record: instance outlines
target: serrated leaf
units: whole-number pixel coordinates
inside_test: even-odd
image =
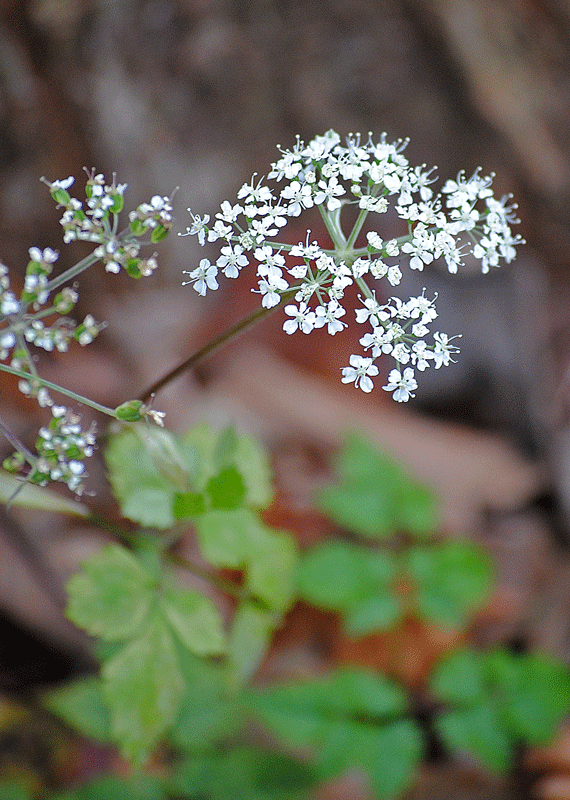
[[[218,655],[224,652],[225,646],[225,636],[220,613],[211,599],[196,591],[182,590],[170,590],[164,594],[160,601],[161,608],[176,633],[184,645],[198,656]]]
[[[92,635],[111,641],[125,639],[135,634],[147,616],[155,595],[152,576],[142,567],[138,559],[123,547],[116,545],[108,545],[82,565],[83,571],[73,576],[68,583],[69,604],[66,612],[69,619]]]
[[[251,535],[247,543],[249,561],[246,584],[252,595],[263,601],[272,608],[282,612],[286,611],[290,606],[294,598],[295,591],[294,578],[297,561],[297,548],[294,538],[288,533],[270,529],[262,525],[250,530]]]
[[[510,738],[501,724],[497,710],[493,704],[486,702],[471,708],[450,711],[442,714],[436,719],[435,724],[440,736],[453,752],[474,755],[485,767],[498,772],[503,772],[509,769],[512,763],[513,755],[513,747]]]
[[[206,512],[196,520],[196,530],[198,542],[202,553],[205,559],[215,566],[234,568],[239,568],[244,565],[249,554],[248,541],[260,525],[258,518],[250,509],[243,509],[225,510],[217,509]]]
[[[185,648],[181,648],[180,662],[185,684],[185,693],[182,700],[180,713],[170,736],[174,745],[184,750],[192,751],[201,750],[220,739],[226,739],[234,734],[242,722],[235,696],[229,696],[226,690],[225,667],[219,662],[196,657]]]
[[[217,474],[223,467],[234,466],[240,474],[245,488],[244,503],[252,507],[265,508],[270,504],[273,494],[270,464],[267,454],[256,440],[247,436],[235,436],[235,432],[229,434],[227,429],[220,433],[205,425],[198,425],[183,435],[182,442],[183,449],[187,448],[198,457],[199,469],[194,476],[195,486],[198,490],[203,490],[208,480]]]
[[[90,513],[89,509],[83,504],[75,500],[69,499],[46,488],[23,482],[4,470],[0,470],[0,504],[6,505],[9,501],[11,506],[37,509],[42,511],[87,517]]]
[[[141,635],[122,648],[118,654],[104,664],[102,671],[105,696],[111,711],[113,735],[125,757],[136,764],[141,764],[147,759],[159,739],[176,719],[184,692],[184,683],[174,642],[167,623],[160,615],[156,614]]]
[[[245,602],[239,606],[233,617],[227,649],[229,682],[232,687],[237,687],[246,683],[258,669],[269,647],[273,632],[280,622],[281,618],[275,611],[261,607],[251,602]]]
[[[466,624],[470,615],[487,599],[493,582],[493,567],[489,556],[481,547],[469,542],[454,541],[430,546],[411,548],[406,555],[406,563],[408,571],[415,583],[417,592],[416,599],[417,608],[422,615],[431,620],[454,627],[460,627]]]
[[[212,509],[234,509],[240,507],[244,502],[246,493],[246,489],[241,475],[235,466],[231,466],[224,469],[208,481],[206,485],[206,492],[209,498]]]
[[[480,654],[467,647],[450,653],[442,658],[435,667],[430,679],[430,686],[436,697],[445,702],[472,706],[482,702],[486,693],[486,688],[484,678],[484,670]]]
[[[109,710],[104,698],[101,679],[94,676],[89,676],[72,681],[55,689],[50,690],[42,695],[43,704],[54,714],[62,719],[82,735],[90,739],[107,744],[111,742],[110,717]]]
[[[158,471],[149,453],[133,430],[126,429],[112,437],[105,453],[105,458],[109,472],[109,477],[115,496],[120,503],[123,516],[145,526],[150,526],[163,529],[171,526],[175,522],[172,510],[172,500],[175,489]]]

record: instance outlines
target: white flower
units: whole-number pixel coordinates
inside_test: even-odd
[[[346,324],[340,321],[339,318],[345,315],[346,311],[334,298],[328,304],[326,308],[322,305],[317,307],[315,313],[315,328],[322,328],[326,323],[328,333],[333,336],[338,332],[342,331]]]
[[[247,257],[243,253],[243,248],[238,245],[229,245],[221,248],[221,254],[216,263],[217,267],[222,270],[225,276],[229,278],[237,278],[241,268],[249,264]]]
[[[447,366],[454,361],[453,360],[450,354],[459,352],[459,348],[452,344],[450,338],[447,334],[436,332],[434,336],[435,345],[433,355],[435,368],[438,369],[443,366]]]
[[[212,265],[209,260],[205,258],[200,261],[199,267],[192,271],[182,271],[190,276],[190,281],[184,281],[182,285],[194,284],[193,287],[198,294],[204,296],[208,288],[214,290],[218,288],[218,284],[216,280],[218,269],[216,265]]]
[[[216,218],[221,220],[232,225],[244,211],[243,207],[241,205],[237,204],[233,206],[227,201],[223,201],[221,205],[221,213],[216,213]]]
[[[387,385],[383,386],[384,390],[393,392],[393,399],[397,402],[407,402],[410,397],[415,397],[413,390],[417,389],[417,383],[414,376],[414,371],[410,366],[404,369],[403,376],[398,369],[394,369],[390,372]]]
[[[198,235],[198,240],[200,245],[204,245],[207,231],[207,224],[211,217],[207,214],[202,218],[198,215],[193,215],[190,209],[188,209],[193,221],[192,226],[186,229],[186,233],[180,235]]]
[[[326,202],[327,208],[330,211],[340,208],[342,204],[338,197],[339,196],[345,193],[343,186],[339,183],[337,178],[333,176],[328,182],[324,180],[320,180],[318,184],[318,189],[314,198],[314,202],[317,206]]]
[[[298,329],[307,334],[311,332],[315,326],[316,317],[314,312],[308,307],[306,303],[302,302],[298,308],[294,305],[287,305],[284,310],[286,314],[293,318],[286,321],[283,325],[283,329],[288,335],[292,334]]]
[[[342,368],[342,375],[341,382],[348,383],[354,382],[356,388],[360,385],[361,390],[367,393],[371,392],[373,388],[373,382],[370,376],[377,376],[379,371],[372,359],[352,354],[349,359],[350,366]]]

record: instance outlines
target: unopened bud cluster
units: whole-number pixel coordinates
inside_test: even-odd
[[[85,474],[84,459],[92,454],[96,439],[93,426],[86,431],[81,430],[80,418],[73,410],[57,404],[37,371],[35,349],[66,352],[73,341],[84,347],[92,342],[104,326],[89,313],[79,322],[70,316],[79,298],[74,277],[98,262],[103,262],[106,272],[117,273],[122,269],[135,278],[151,275],[157,265],[155,254],[144,258],[139,255],[143,246],[159,241],[166,236],[173,224],[171,199],[157,195],[130,213],[128,227],[119,233],[119,214],[123,209],[126,184],[118,184],[114,175],[111,183],[107,183],[103,175],[92,170],[87,173],[84,202],[71,196],[69,190],[74,181],[73,177],[52,182],[42,178],[58,206],[64,209],[60,222],[65,243],[81,240],[96,244],[92,254],[59,276],[52,275],[59,254],[50,248],[31,247],[22,290],[18,296],[11,286],[7,267],[0,262],[0,361],[8,366],[3,369],[19,375],[19,389],[25,396],[35,398],[40,407],[51,409],[52,420],[40,430],[34,455],[24,447],[4,461],[4,468],[26,476],[27,480],[42,485],[51,481],[61,481],[78,494],[82,494]],[[161,424],[161,413],[143,407],[140,418],[149,417]],[[89,401],[71,392],[65,392],[81,402]]]
[[[384,134],[378,142],[351,134],[342,146],[340,136],[332,130],[306,144],[298,138],[294,150],[283,150],[268,175],[278,187],[274,189],[255,176],[239,190],[236,205],[224,200],[212,225],[208,214],[203,217],[191,214],[192,223],[183,235],[197,235],[199,243],[220,242],[220,255],[214,263],[204,257],[197,268],[186,272],[194,289],[201,295],[218,288],[219,273],[234,279],[254,258],[262,306],[269,309],[289,299],[293,301],[283,309],[289,318],[282,327],[289,334],[324,328],[333,336],[346,327],[343,299],[348,288],[355,287],[362,306],[356,310],[356,322],[371,327],[359,340],[366,354],[353,354],[342,371],[342,380],[370,393],[379,370],[374,361],[382,355],[389,355],[396,363],[384,388],[399,402],[408,401],[417,387],[415,371],[447,366],[458,349],[448,334],[430,329],[437,316],[435,298],[412,297],[406,302],[394,297],[385,302],[387,284],[393,287],[401,283],[403,267],[420,270],[439,259],[455,274],[467,252],[480,261],[483,272],[512,260],[522,239],[512,234],[510,224],[518,222],[508,197],[496,200],[491,187],[493,176],[483,177],[478,169],[469,179],[461,172],[455,180],[448,180],[438,195],[432,189],[434,169],[411,166],[403,153],[407,141],[387,142]],[[295,218],[317,207],[334,246],[330,249],[310,240],[310,230],[304,243],[293,245],[274,240],[291,218]],[[385,240],[375,226],[388,211],[399,218],[403,235]],[[349,231],[345,232],[341,215],[346,206],[353,209]]]

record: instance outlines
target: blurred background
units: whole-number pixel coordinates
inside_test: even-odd
[[[156,407],[166,411],[169,426],[178,432],[203,418],[219,427],[234,421],[239,430],[257,435],[272,451],[279,495],[274,518],[309,544],[323,534],[311,511],[311,492],[327,472],[328,459],[349,427],[362,429],[441,495],[443,533],[474,537],[490,548],[497,563],[497,594],[476,631],[480,641],[542,647],[570,661],[570,426],[570,4],[562,0],[103,0],[2,0],[0,7],[0,258],[10,269],[14,286],[23,278],[30,245],[60,247],[60,267],[70,266],[86,253],[81,244],[62,248],[59,216],[39,176],[55,179],[75,175],[80,187],[84,165],[129,184],[126,208],[175,188],[176,229],[182,232],[190,220],[186,210],[212,214],[255,172],[266,174],[279,145],[292,147],[297,133],[305,140],[329,130],[411,138],[406,153],[412,164],[437,165],[440,178],[454,178],[459,170],[495,172],[495,194],[514,194],[522,221],[517,230],[528,240],[514,263],[485,277],[467,268],[457,277],[435,267],[407,277],[403,292],[437,291],[442,330],[463,334],[457,365],[421,377],[417,400],[402,410],[381,390],[365,398],[338,381],[357,336],[284,336],[279,313],[190,375],[179,378],[157,397]],[[44,376],[111,406],[136,395],[215,333],[259,304],[246,281],[230,282],[205,300],[181,285],[183,269],[193,269],[204,254],[194,239],[172,236],[158,247],[160,270],[140,283],[93,269],[82,278],[78,314],[90,313],[110,325],[87,351],[42,356]],[[61,616],[61,583],[103,537],[57,516],[0,512],[0,602],[4,619],[0,642],[0,691],[19,691],[66,675],[80,656],[83,645]],[[31,436],[43,419],[7,376],[0,376],[2,418],[22,437]],[[92,459],[89,504],[102,513],[114,513],[101,462]],[[409,647],[410,682],[426,667],[425,642]],[[292,243],[305,238],[306,219],[286,229]],[[570,752],[551,769],[570,774]],[[543,775],[537,792],[552,798]]]

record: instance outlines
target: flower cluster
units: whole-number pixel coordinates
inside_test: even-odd
[[[60,390],[39,377],[32,347],[52,351],[66,352],[73,340],[83,347],[90,344],[104,326],[89,313],[79,322],[69,316],[78,301],[78,292],[74,280],[81,272],[100,261],[108,272],[117,273],[122,267],[131,277],[139,278],[151,274],[157,265],[155,255],[143,258],[139,256],[142,246],[161,240],[173,225],[171,199],[157,195],[131,213],[129,227],[118,233],[119,215],[123,208],[126,184],[117,184],[115,176],[109,185],[103,175],[92,170],[87,175],[84,203],[68,194],[74,178],[50,182],[43,178],[57,204],[65,209],[60,222],[64,231],[64,241],[85,240],[96,245],[93,252],[73,267],[57,276],[52,275],[59,254],[50,248],[31,247],[22,290],[19,296],[12,290],[7,267],[0,263],[0,370],[19,377],[19,389],[25,396],[34,398],[42,408],[51,408],[51,422],[41,429],[36,444],[37,453],[31,453],[23,445],[3,463],[5,468],[25,475],[27,480],[43,485],[50,481],[62,481],[77,494],[82,494],[85,474],[83,459],[93,454],[94,428],[83,432],[78,414],[62,405],[56,405],[48,388]],[[117,418],[116,412],[61,387],[63,394]],[[162,414],[144,406],[138,418],[148,417],[162,425]]]
[[[356,312],[356,321],[371,326],[359,341],[369,356],[354,354],[342,372],[342,380],[370,393],[379,370],[374,361],[382,354],[390,356],[397,362],[384,389],[393,393],[395,401],[408,401],[417,387],[414,371],[447,366],[458,349],[447,334],[435,330],[430,341],[425,340],[436,317],[435,298],[413,297],[406,302],[394,297],[383,303],[377,300],[376,288],[383,278],[392,287],[400,284],[404,264],[417,271],[439,259],[455,274],[467,252],[481,261],[482,271],[512,260],[522,239],[511,232],[511,224],[518,221],[507,196],[498,201],[491,190],[492,176],[483,177],[478,169],[469,179],[461,172],[455,181],[448,180],[438,195],[432,189],[434,169],[411,166],[403,152],[408,141],[387,142],[384,134],[378,142],[351,134],[342,146],[339,135],[332,130],[306,144],[298,138],[293,150],[282,150],[267,177],[278,185],[273,189],[255,176],[239,190],[236,205],[225,200],[211,225],[209,214],[201,217],[191,213],[192,223],[183,235],[197,235],[199,243],[220,242],[220,255],[214,263],[205,257],[194,270],[184,272],[199,295],[218,288],[218,275],[234,279],[254,258],[262,306],[269,309],[291,300],[284,310],[288,318],[283,327],[287,334],[306,333],[324,326],[332,336],[346,327],[343,299],[348,286],[357,288],[362,305]],[[295,246],[274,240],[289,220],[314,207],[318,208],[334,246],[329,250],[309,238]],[[404,234],[386,240],[373,228],[363,233],[368,215],[384,215],[390,210],[399,218]],[[352,228],[346,234],[340,216],[346,206],[352,208]]]
[[[40,428],[36,443],[37,456],[29,457],[30,467],[27,478],[30,482],[43,486],[50,482],[64,482],[70,490],[79,495],[84,491],[83,480],[85,473],[84,459],[92,455],[95,443],[95,426],[93,425],[86,431],[82,430],[79,416],[64,406],[51,404],[52,419],[47,426]],[[22,471],[26,460],[21,452],[17,452],[3,461],[3,468],[13,473]]]

